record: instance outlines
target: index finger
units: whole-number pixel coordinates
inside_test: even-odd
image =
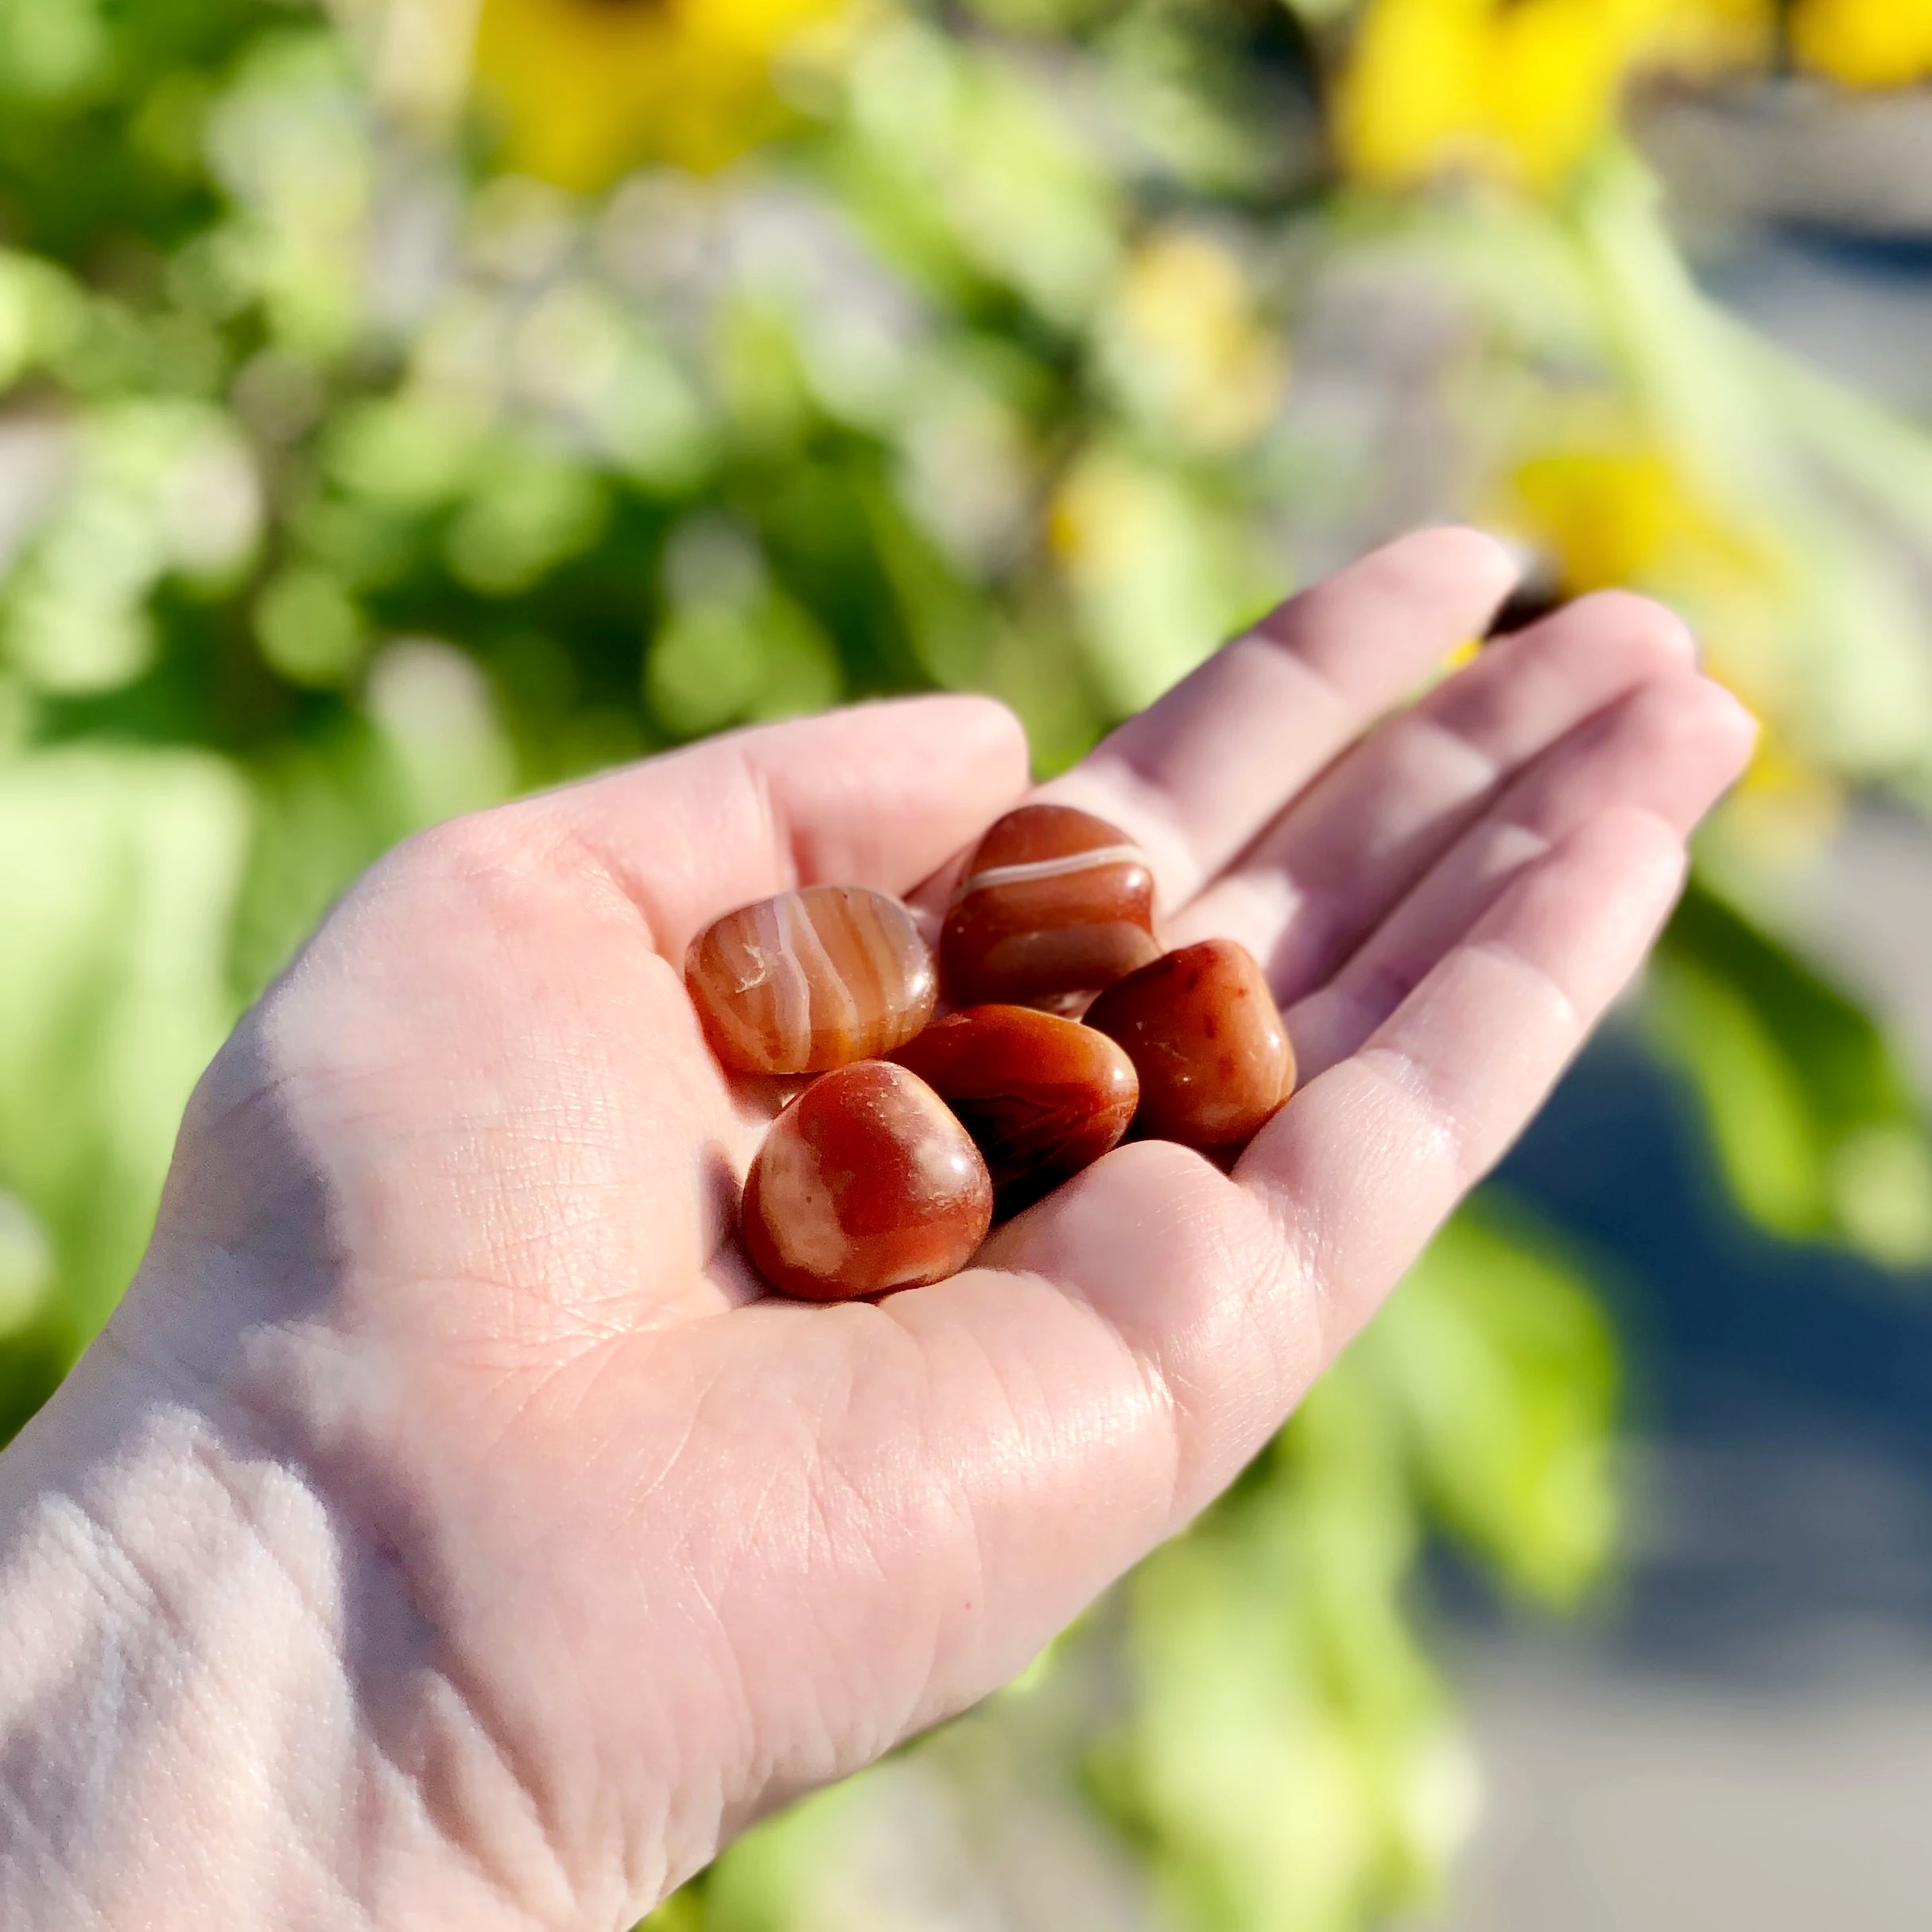
[[[1499,541],[1472,529],[1441,528],[1418,531],[1377,550],[1293,599],[1224,648],[1154,704],[1112,732],[1078,767],[1042,789],[1042,797],[1086,809],[1122,827],[1148,852],[1164,908],[1177,908],[1236,855],[1321,770],[1383,713],[1399,704],[1459,645],[1481,634],[1519,576],[1514,558]]]

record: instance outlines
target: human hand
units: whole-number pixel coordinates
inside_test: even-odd
[[[245,1736],[308,1880],[380,1924],[623,1926],[764,1807],[859,1766],[1006,1681],[1107,1584],[1208,1502],[1255,1453],[1518,1130],[1638,961],[1679,885],[1684,836],[1743,766],[1752,732],[1737,704],[1697,673],[1682,627],[1635,598],[1590,599],[1508,640],[1375,725],[1489,616],[1511,580],[1505,553],[1467,531],[1409,537],[1289,604],[1045,790],[1124,827],[1150,855],[1168,943],[1229,934],[1263,959],[1286,1011],[1305,1084],[1228,1174],[1176,1145],[1130,1143],[998,1232],[965,1274],[872,1304],[807,1307],[764,1294],[732,1236],[734,1194],[774,1104],[770,1088],[727,1078],[708,1052],[681,980],[687,941],[720,912],[807,880],[914,891],[1026,791],[1026,748],[1006,713],[974,698],[918,699],[742,734],[435,830],[399,849],[357,886],[223,1049],[190,1108],[150,1258],[103,1342],[6,1465],[27,1496],[161,1440],[211,1467],[284,1580],[328,1686],[279,1717],[274,1672],[233,1673]],[[91,1504],[105,1573],[173,1573],[151,1509]],[[166,1592],[248,1635],[236,1583]]]

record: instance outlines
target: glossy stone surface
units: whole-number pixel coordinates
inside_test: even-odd
[[[924,1079],[959,1118],[987,1160],[1000,1214],[1016,1212],[1094,1161],[1122,1139],[1134,1115],[1139,1096],[1139,1080],[1127,1053],[1109,1038],[1073,1021],[1021,1006],[991,1004],[968,1007],[937,1022],[898,1051],[896,1061]]]
[[[931,952],[902,903],[886,895],[861,887],[817,885],[747,906],[719,918],[692,942],[686,959],[686,983],[715,1052],[724,1065],[743,1073],[782,1075],[819,1072],[890,1052],[918,1032],[931,1016],[937,999],[937,974]]]
[[[945,924],[940,954],[949,997],[964,1005],[991,1001],[1046,1005],[1063,996],[1097,991],[1157,956],[1159,949],[1152,933],[1153,882],[1145,857],[1118,828],[1092,815],[1065,805],[1039,805],[1022,807],[995,823],[977,847]]]
[[[1212,940],[1173,952],[1127,977],[1101,995],[1086,1014],[1085,1024],[1115,1039],[1131,1058],[1140,1079],[1141,1099],[1133,1130],[1138,1137],[1164,1139],[1205,1149],[1234,1147],[1248,1139],[1289,1096],[1295,1079],[1294,1058],[1280,1014],[1259,966],[1247,949],[1232,941]]]
[[[966,1131],[932,1088],[905,1068],[868,1060],[829,1073],[805,1090],[774,1122],[747,1177],[740,1231],[751,1259],[767,1281],[788,1294],[817,1301],[844,1300],[938,1281],[964,1267],[984,1238],[991,1222],[993,1191],[985,1162]]]

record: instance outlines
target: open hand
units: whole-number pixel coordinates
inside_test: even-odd
[[[848,1771],[1006,1681],[1103,1588],[1207,1503],[1252,1456],[1520,1127],[1642,956],[1679,886],[1686,834],[1743,766],[1752,729],[1666,613],[1623,595],[1587,599],[1494,646],[1402,708],[1509,589],[1505,553],[1472,532],[1410,537],[1290,603],[1044,790],[1121,824],[1150,855],[1167,942],[1232,935],[1267,964],[1302,1067],[1303,1086],[1228,1173],[1173,1144],[1127,1144],[996,1234],[970,1271],[879,1303],[808,1307],[765,1294],[733,1237],[734,1195],[771,1110],[768,1092],[726,1077],[708,1053],[681,982],[687,942],[719,913],[805,881],[854,882],[910,895],[1027,791],[1026,746],[1003,710],[973,697],[918,698],[740,734],[426,833],[365,877],[223,1049],[190,1110],[151,1258],[107,1339],[41,1426],[41,1468],[75,1453],[88,1400],[142,1408],[114,1439],[187,1412],[208,1456],[297,1474],[316,1530],[254,1503],[341,1671],[300,1763],[312,1860],[381,1924],[625,1925],[763,1807]]]

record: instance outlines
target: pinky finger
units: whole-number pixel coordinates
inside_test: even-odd
[[[1686,859],[1677,831],[1651,813],[1627,808],[1598,816],[1521,874],[1466,936],[1450,949],[1358,1052],[1321,1074],[1250,1144],[1234,1177],[1268,1205],[1315,1288],[1324,1354],[1338,1349],[1409,1267],[1438,1224],[1515,1140],[1599,1018],[1638,968],[1680,891]]]

